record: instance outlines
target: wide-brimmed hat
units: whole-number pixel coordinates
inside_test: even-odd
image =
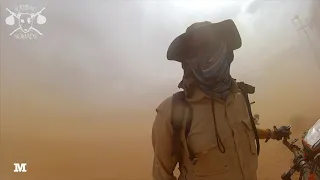
[[[208,21],[200,22],[195,23],[188,27],[185,33],[182,34],[173,40],[168,49],[167,54],[167,59],[176,61],[181,62],[187,59],[190,54],[191,49],[196,47],[205,41],[214,43],[218,42],[222,42],[226,43],[228,50],[234,51],[242,46],[242,41],[238,30],[233,20],[229,19],[224,21],[216,23],[212,23]]]

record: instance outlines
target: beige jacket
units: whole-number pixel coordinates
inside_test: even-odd
[[[216,117],[217,129],[226,151],[225,153],[221,153],[218,148],[216,138],[212,111],[211,106],[211,101],[201,90],[196,89],[192,97],[187,99],[193,109],[193,114],[192,125],[186,141],[185,136],[181,136],[181,141],[184,142],[183,159],[183,164],[180,168],[180,172],[179,180],[257,180],[257,173],[258,159],[256,149],[254,132],[251,124],[244,98],[234,83],[232,94],[230,94],[225,102],[218,99],[214,99],[214,104]],[[172,96],[162,102],[157,109],[157,115],[154,122],[152,132],[152,142],[154,150],[153,176],[153,180],[175,180],[173,172],[177,164],[176,158],[171,155],[172,151],[173,131],[171,125],[171,106]],[[197,158],[197,164],[192,164],[189,159],[186,146],[187,141]]]

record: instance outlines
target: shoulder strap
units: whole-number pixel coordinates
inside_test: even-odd
[[[173,148],[172,155],[176,156],[180,164],[182,161],[182,151],[183,145],[181,141],[180,136],[184,124],[186,124],[185,132],[184,134],[187,139],[187,137],[191,129],[192,117],[192,109],[190,105],[185,99],[185,95],[184,91],[181,91],[174,94],[172,100],[171,120],[171,124],[173,129]],[[192,154],[188,145],[188,150],[190,159],[194,157],[193,152]]]
[[[252,86],[243,82],[238,82],[237,84],[239,88],[240,89],[243,96],[244,96],[248,111],[252,126],[253,130],[254,130],[256,142],[257,148],[257,152],[258,156],[260,152],[260,145],[259,138],[256,126],[254,120],[254,119],[251,108],[251,104],[249,100],[248,94],[253,94],[255,91],[255,87]]]

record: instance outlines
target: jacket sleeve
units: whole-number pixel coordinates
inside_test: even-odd
[[[153,180],[176,180],[176,176],[175,178],[173,172],[174,171],[177,163],[177,159],[172,156],[173,136],[173,131],[171,125],[171,99],[166,99],[157,109],[157,114],[155,120],[153,124],[152,133],[152,142],[154,153],[153,168],[152,172]]]
[[[276,139],[277,137],[274,131],[270,129],[263,129],[257,128],[259,139],[265,139],[269,138],[272,139]]]
[[[269,129],[265,129],[257,128],[257,132],[258,132],[259,139],[264,139],[271,138],[271,133],[273,132]]]

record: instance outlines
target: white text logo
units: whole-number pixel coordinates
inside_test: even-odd
[[[14,171],[15,172],[27,172],[26,168],[27,164],[28,163],[14,163],[15,168]]]
[[[39,30],[34,27],[35,24],[42,25],[46,23],[46,18],[45,16],[41,14],[44,9],[45,11],[45,8],[40,9],[42,10],[37,11],[34,7],[27,5],[21,5],[17,7],[16,7],[14,12],[7,8],[6,9],[9,13],[10,14],[5,20],[6,24],[10,26],[12,26],[16,25],[18,27],[10,33],[10,37],[12,35],[17,39],[37,39],[38,35],[42,35],[42,34]],[[34,22],[35,18],[37,20]]]

